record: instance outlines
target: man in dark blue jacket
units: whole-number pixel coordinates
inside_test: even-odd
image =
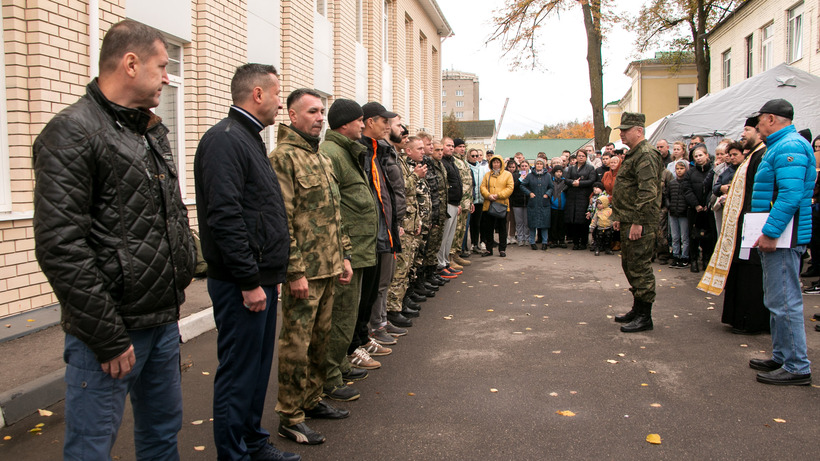
[[[772,359],[752,359],[749,367],[762,371],[757,374],[757,382],[779,385],[807,385],[811,383],[810,364],[807,354],[800,275],[801,258],[811,237],[811,201],[816,175],[813,152],[808,142],[799,135],[792,123],[794,112],[793,106],[786,100],[778,99],[767,102],[754,116],[759,117],[757,128],[768,147],[756,172],[752,195],[752,212],[769,213],[761,234],[754,245],[759,249],[763,273],[764,303],[771,314]],[[789,247],[779,247],[778,242],[791,220],[793,224]]]
[[[259,133],[267,126],[271,125],[282,106],[279,98],[280,86],[276,69],[270,65],[247,64],[238,68],[231,82],[232,104],[227,117],[206,132],[199,143],[194,164],[196,195],[203,254],[208,264],[208,291],[213,303],[214,317],[218,331],[217,346],[219,364],[214,381],[214,436],[218,459],[243,460],[297,460],[302,458],[292,453],[282,453],[269,443],[269,432],[260,426],[276,340],[277,285],[285,281],[290,241],[285,210],[279,183],[267,157],[267,149]]]

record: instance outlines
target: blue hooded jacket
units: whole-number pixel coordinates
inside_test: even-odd
[[[766,140],[767,149],[755,176],[751,204],[752,212],[770,212],[769,216],[762,230],[766,236],[778,239],[791,219],[795,217],[793,245],[806,245],[811,240],[812,226],[811,203],[816,176],[815,161],[811,147],[808,142],[797,133],[794,125],[789,125],[768,136]]]

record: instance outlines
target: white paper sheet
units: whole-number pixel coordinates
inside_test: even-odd
[[[769,213],[746,213],[744,218],[741,241],[741,247],[739,255],[740,259],[748,260],[752,248],[754,244],[762,234],[762,230],[768,218]],[[793,227],[793,217],[777,240],[776,248],[790,248],[791,244]]]

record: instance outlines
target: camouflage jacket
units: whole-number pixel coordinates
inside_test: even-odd
[[[325,140],[320,146],[320,152],[328,157],[332,163],[335,175],[339,182],[339,188],[341,199],[341,215],[344,228],[351,241],[352,247],[352,256],[351,265],[353,269],[368,267],[376,265],[376,237],[378,230],[378,222],[377,201],[368,182],[364,171],[361,165],[362,159],[366,152],[366,148],[361,144],[346,137],[330,129],[325,136]]]
[[[428,156],[425,156],[423,163],[429,167],[425,176],[424,181],[427,185],[430,198],[431,208],[431,227],[438,224],[444,220],[439,216],[441,208],[441,202],[442,198],[439,192],[440,190],[439,184],[446,180],[442,177],[441,177],[438,169],[435,164],[435,160]],[[444,200],[446,205],[446,197]]]
[[[661,185],[661,176],[663,168],[663,162],[659,153],[651,144],[644,140],[628,151],[616,177],[613,189],[613,207],[612,220],[630,224],[638,224],[653,230],[658,226],[662,196]]]
[[[304,137],[289,126],[280,123],[277,135],[277,145],[270,155],[270,160],[279,180],[288,220],[290,247],[286,280],[290,282],[305,277],[310,280],[332,277],[343,273],[343,257],[351,254],[352,246],[348,237],[343,230],[340,209],[340,193],[331,162],[326,156],[318,153]]]
[[[456,155],[454,159],[454,162],[459,171],[462,182],[462,189],[463,193],[460,205],[463,213],[465,211],[469,213],[469,209],[473,202],[473,175],[471,170],[465,159],[461,158]]]
[[[404,183],[406,211],[401,225],[405,233],[414,234],[417,229],[421,226],[421,219],[419,215],[418,196],[417,192],[419,183],[423,182],[423,179],[418,177],[414,171],[415,165],[410,165],[411,159],[403,153],[397,162],[404,178]]]
[[[442,162],[431,158],[433,168],[432,169],[436,171],[436,175],[439,179],[437,186],[440,199],[439,204],[439,210],[438,215],[439,219],[438,223],[432,223],[438,225],[443,225],[446,221],[448,217],[447,208],[447,191],[448,187],[447,182],[447,175],[446,170]],[[430,168],[428,168],[428,176],[430,173]]]

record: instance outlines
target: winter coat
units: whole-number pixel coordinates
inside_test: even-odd
[[[711,161],[702,166],[698,165],[691,166],[684,175],[681,181],[685,198],[689,207],[694,208],[699,205],[705,207],[708,202],[709,194],[711,191],[711,184],[706,185],[706,179],[712,167]]]
[[[677,217],[686,217],[689,206],[686,201],[683,189],[682,179],[674,178],[667,183],[664,195],[664,204],[667,209],[670,216]]]
[[[601,179],[601,181],[607,194],[611,196],[613,192],[615,180],[617,176],[618,171],[620,168],[620,163],[617,169],[611,169],[604,173]]]
[[[564,210],[566,206],[566,190],[567,186],[564,178],[555,178],[551,176],[553,181],[553,190],[551,196],[551,210]]]
[[[514,181],[512,176],[509,172],[502,168],[498,174],[495,173],[491,170],[485,175],[481,182],[481,192],[485,200],[483,204],[482,211],[488,211],[491,201],[487,198],[493,194],[498,194],[496,202],[507,205],[507,211],[510,211],[509,200],[514,188]],[[489,163],[492,164],[493,159],[498,159],[503,162],[500,156],[496,155],[492,157]]]
[[[794,217],[794,230],[796,237],[792,242],[794,246],[808,244],[811,239],[812,228],[811,199],[816,178],[815,161],[811,147],[797,132],[792,124],[766,137],[767,150],[761,161],[755,176],[752,197],[752,212],[770,212],[769,216],[762,230],[763,234],[773,238],[779,238],[789,221]]]
[[[553,189],[553,184],[551,176],[544,170],[540,173],[535,172],[527,175],[525,179],[521,182],[521,190],[530,198],[527,204],[527,223],[530,228],[549,228],[551,216],[551,197]],[[533,193],[535,197],[528,196]]]
[[[719,197],[723,194],[720,189],[722,185],[730,185],[738,166],[733,165],[728,165],[723,171],[719,173],[718,177],[713,180],[712,184],[712,194],[717,197]],[[707,186],[709,183],[707,178],[707,180]],[[713,168],[713,174],[715,171]]]
[[[592,192],[592,187],[596,180],[595,168],[588,162],[580,167],[576,166],[571,166],[564,170],[564,178],[567,185],[567,200],[565,216],[566,222],[576,224],[587,223],[586,215],[589,197]],[[571,185],[576,179],[580,180],[578,187]]]
[[[355,269],[373,266],[377,263],[376,254],[376,241],[378,230],[378,202],[370,186],[362,165],[367,149],[360,143],[332,130],[327,130],[324,141],[320,145],[320,151],[330,159],[335,174],[339,182],[340,200],[342,224],[351,240],[352,248],[351,268]]]
[[[378,140],[378,153],[377,157],[388,180],[392,192],[394,203],[393,209],[394,215],[394,220],[400,225],[403,221],[406,210],[405,185],[403,173],[398,163],[398,153],[392,144],[384,140]]]
[[[127,330],[149,328],[177,322],[185,290],[191,281],[196,259],[195,247],[188,223],[187,210],[181,199],[175,160],[167,136],[168,130],[156,115],[146,110],[130,109],[115,105],[106,99],[95,80],[87,85],[86,95],[53,117],[34,142],[33,154],[35,178],[33,223],[36,257],[61,306],[61,324],[65,332],[78,338],[90,348],[99,362],[109,361],[125,352],[132,345]]]
[[[447,201],[448,205],[459,206],[463,195],[463,185],[460,176],[459,170],[455,164],[455,159],[454,155],[444,155],[441,161],[446,171],[447,179]]]
[[[396,181],[400,182],[401,190],[401,208],[406,207],[404,200],[404,180],[400,168],[396,165],[397,171],[392,171],[389,176],[384,164],[389,162],[390,155],[388,151],[393,147],[387,143],[383,143],[363,135],[358,142],[365,147],[367,151],[362,159],[362,167],[373,191],[377,202],[377,211],[379,215],[379,224],[376,243],[376,249],[378,254],[401,252],[398,226],[402,225],[398,218],[398,196],[393,185]],[[374,176],[378,177],[379,187],[377,192]],[[391,179],[390,175],[395,176],[398,172],[398,178]],[[387,167],[392,169],[392,165]],[[373,169],[375,164],[375,173]]]
[[[597,209],[591,222],[591,228],[607,229],[612,227],[612,221],[611,217],[612,213],[612,209],[610,205],[610,197],[603,195],[598,198],[603,204],[603,209]]]
[[[522,190],[521,185],[522,181],[518,172],[514,173],[516,174],[510,173],[513,177],[514,183],[514,189],[512,194],[510,197],[510,207],[526,207],[528,200],[528,193]]]

